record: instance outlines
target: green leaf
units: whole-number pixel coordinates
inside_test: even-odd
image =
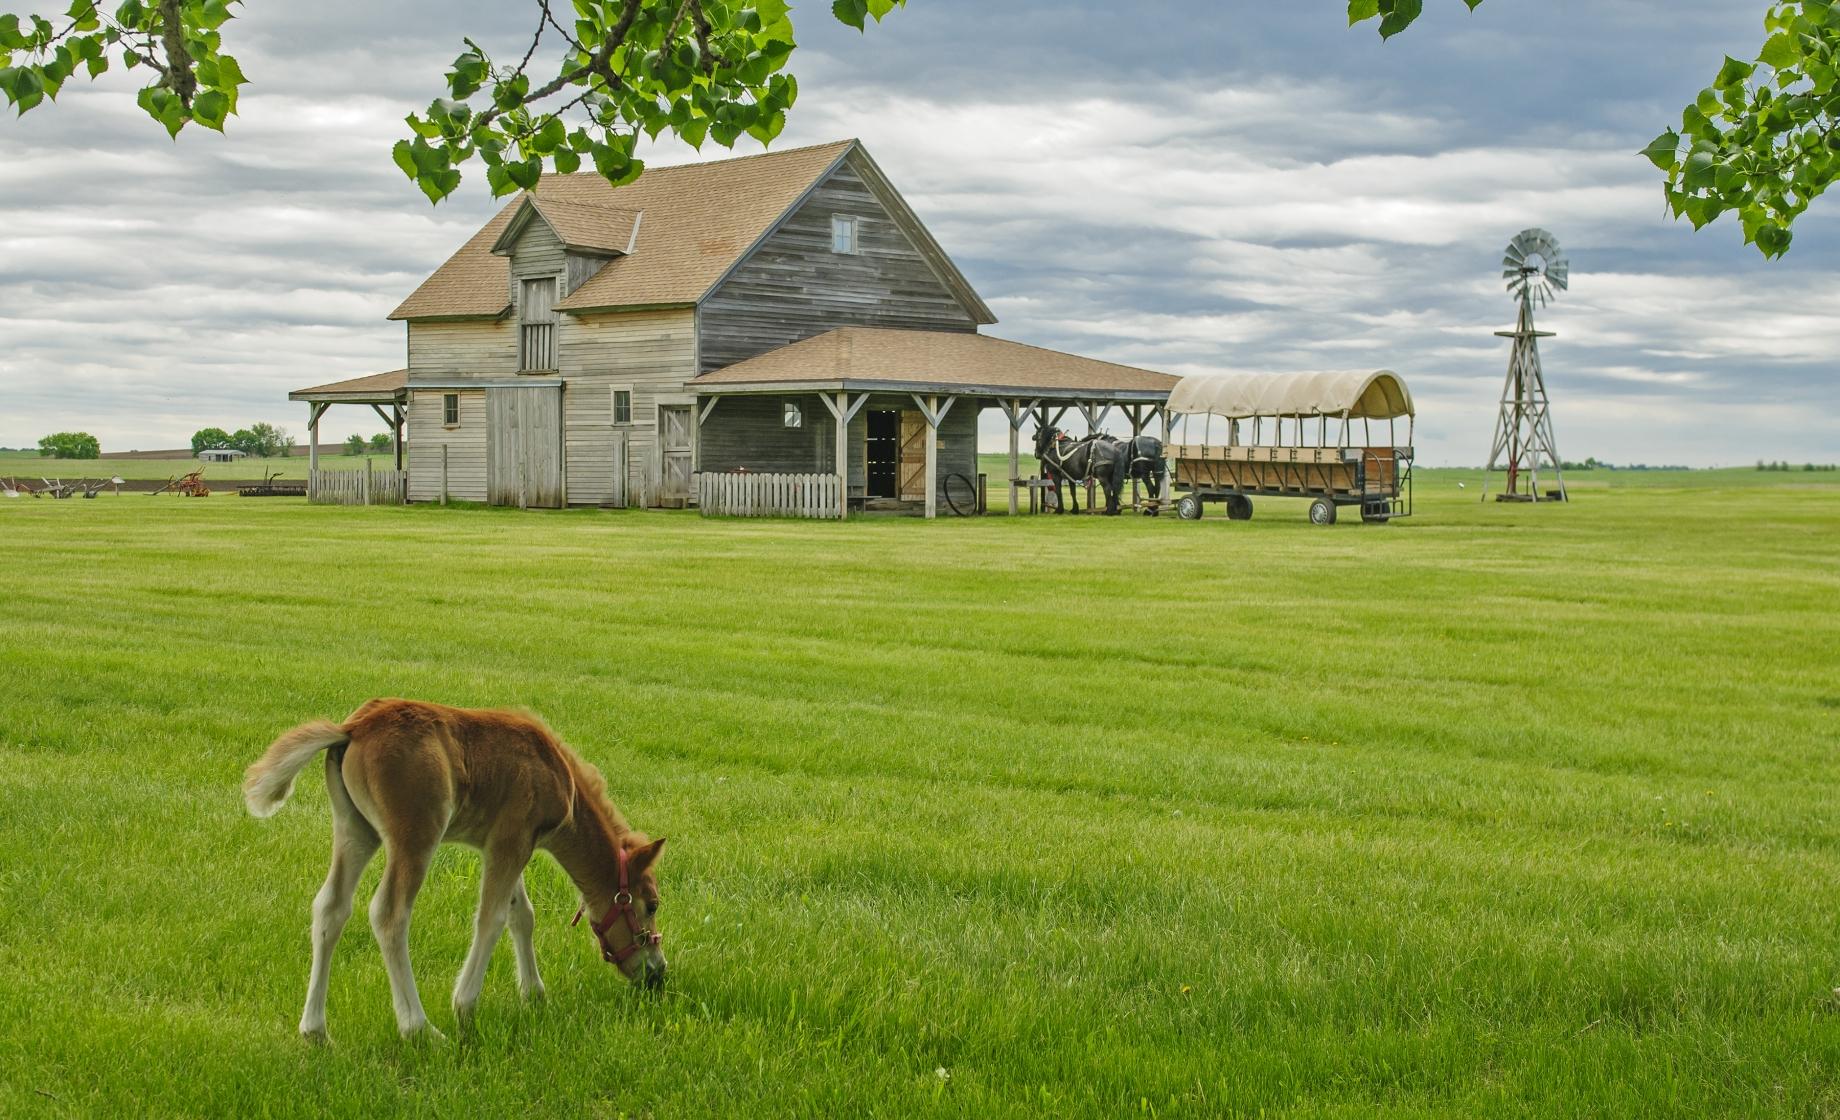
[[[1795,37],[1790,32],[1781,32],[1771,37],[1764,45],[1759,55],[1759,61],[1776,69],[1782,69],[1794,65],[1801,56]]]
[[[1348,23],[1350,27],[1362,22],[1375,18],[1379,15],[1379,5],[1378,0],[1349,0],[1348,7]]]
[[[192,109],[192,116],[200,125],[221,132],[229,106],[229,97],[218,90],[207,90],[194,97]]]
[[[1659,169],[1665,171],[1671,170],[1676,166],[1681,137],[1671,129],[1653,140],[1641,152]]]
[[[1740,85],[1751,77],[1755,70],[1755,66],[1728,56],[1714,83],[1715,87],[1721,90],[1727,90]]]
[[[1392,10],[1384,15],[1379,31],[1382,38],[1387,39],[1403,31],[1422,14],[1422,0],[1393,0]]]
[[[861,31],[865,29],[865,21],[868,11],[866,0],[834,0],[832,7],[833,15],[840,21]]]

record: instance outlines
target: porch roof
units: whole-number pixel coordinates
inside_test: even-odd
[[[851,327],[837,329],[705,374],[688,383],[691,390],[704,395],[779,392],[855,391],[914,392],[972,396],[1089,401],[1165,401],[1179,379],[1174,376],[971,333]]]
[[[404,369],[368,375],[289,392],[288,400],[321,403],[389,404],[406,402],[408,371]]]

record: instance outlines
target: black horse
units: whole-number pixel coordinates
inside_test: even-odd
[[[1148,503],[1140,507],[1145,513],[1156,515],[1159,511],[1167,465],[1165,447],[1161,440],[1147,435],[1141,435],[1119,442],[1129,456],[1124,479],[1135,479],[1148,489]]]
[[[1045,475],[1055,483],[1056,513],[1063,512],[1070,503],[1072,512],[1078,513],[1077,496],[1078,485],[1088,481],[1097,481],[1105,493],[1107,517],[1118,515],[1120,493],[1131,465],[1131,454],[1123,442],[1102,434],[1075,439],[1055,427],[1045,425],[1038,429],[1035,438],[1035,452]],[[1062,482],[1069,483],[1069,496],[1064,505],[1061,495]]]

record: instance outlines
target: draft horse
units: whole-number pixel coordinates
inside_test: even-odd
[[[1129,468],[1129,455],[1120,441],[1102,434],[1094,434],[1077,440],[1057,428],[1045,424],[1036,430],[1035,454],[1044,472],[1054,483],[1057,514],[1068,508],[1061,498],[1062,483],[1069,483],[1069,501],[1073,513],[1078,513],[1077,496],[1078,485],[1090,481],[1098,481],[1105,495],[1107,516],[1118,516],[1120,492]]]
[[[608,799],[602,777],[537,718],[516,712],[464,709],[400,699],[373,699],[340,724],[316,719],[282,734],[248,770],[242,789],[248,809],[256,817],[270,817],[286,802],[298,773],[323,752],[334,838],[330,871],[312,906],[310,977],[299,1032],[313,1042],[326,1040],[325,1008],[330,960],[350,913],[359,877],[380,846],[387,848],[386,867],[368,910],[388,976],[400,1033],[441,1035],[428,1023],[411,969],[408,940],[411,910],[437,848],[446,841],[466,844],[482,851],[482,883],[471,948],[453,989],[453,1008],[463,1027],[471,1018],[494,947],[509,924],[521,995],[532,1000],[544,994],[532,946],[534,915],[522,875],[536,848],[547,850],[573,880],[590,923],[604,958],[635,984],[659,987],[667,970],[655,922],[660,900],[653,869],[664,844],[633,830]]]
[[[1148,500],[1139,507],[1144,513],[1154,516],[1160,513],[1164,481],[1167,475],[1167,459],[1164,445],[1161,440],[1146,434],[1119,441],[1128,457],[1124,479],[1137,481],[1148,489]]]

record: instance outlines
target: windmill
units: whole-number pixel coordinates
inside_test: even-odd
[[[1552,234],[1538,228],[1521,231],[1508,245],[1502,264],[1508,292],[1519,302],[1517,329],[1495,334],[1514,340],[1501,400],[1487,471],[1506,470],[1506,489],[1496,495],[1498,501],[1567,500],[1552,428],[1548,398],[1541,369],[1537,339],[1554,333],[1534,330],[1533,309],[1536,301],[1543,307],[1568,286],[1569,263]],[[1541,472],[1549,470],[1556,489],[1541,492]]]

